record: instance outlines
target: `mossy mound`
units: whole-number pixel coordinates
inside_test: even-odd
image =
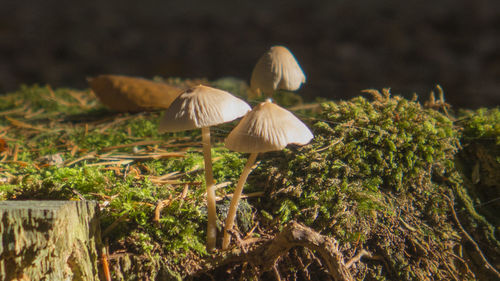
[[[304,222],[321,233],[331,235],[340,241],[344,252],[350,257],[364,249],[373,253],[378,258],[359,265],[355,271],[358,278],[366,280],[467,280],[489,275],[477,267],[472,271],[461,251],[463,242],[462,235],[452,216],[450,203],[456,192],[461,192],[466,196],[466,187],[460,183],[461,175],[455,166],[456,157],[461,148],[460,141],[464,138],[470,138],[472,129],[464,128],[464,135],[451,119],[436,110],[424,108],[417,102],[391,96],[386,89],[383,94],[373,90],[374,101],[360,97],[344,102],[328,102],[322,104],[323,112],[312,125],[315,137],[311,144],[298,149],[289,149],[263,160],[252,181],[253,188],[266,190],[268,200],[262,200],[259,205],[277,218],[275,223],[281,224],[293,219]],[[474,127],[485,136],[498,137],[498,131]],[[495,237],[490,234],[490,238],[483,248],[495,246]],[[489,222],[476,216],[485,226],[498,225],[497,221]],[[500,120],[496,119],[490,127],[498,128]],[[496,251],[490,251],[493,257],[499,257],[498,247]],[[486,202],[485,198],[478,198],[478,202]],[[473,126],[473,117],[467,126]]]
[[[290,221],[295,220],[339,241],[339,250],[348,259],[365,250],[371,253],[348,269],[357,279],[370,280],[494,280],[495,274],[484,268],[484,260],[462,230],[461,225],[493,265],[500,264],[498,208],[500,152],[500,114],[498,108],[459,112],[455,118],[448,115],[448,111],[423,107],[420,103],[391,95],[386,91],[369,91],[373,97],[357,97],[349,101],[322,103],[320,111],[298,106],[296,113],[313,129],[315,137],[309,145],[259,155],[260,164],[251,175],[244,194],[254,194],[241,203],[239,227],[243,241],[238,244],[242,249],[258,247],[262,240],[271,239]],[[206,215],[199,131],[159,135],[156,127],[161,113],[115,114],[106,111],[90,92],[34,86],[21,88],[17,93],[0,96],[0,200],[47,199],[97,200],[101,206],[103,239],[108,247],[113,280],[228,279],[276,278],[271,274],[244,262],[218,264],[217,259],[204,250]],[[222,226],[226,204],[245,162],[245,156],[224,149],[222,141],[235,123],[212,128],[213,141],[214,177],[221,186],[217,189],[219,218]],[[316,252],[303,248],[295,248],[276,261],[276,271],[286,280],[323,280],[329,276]],[[246,97],[246,83],[227,79],[218,81],[218,86]],[[278,101],[293,106],[302,99],[281,92]],[[179,85],[198,82],[169,79]]]

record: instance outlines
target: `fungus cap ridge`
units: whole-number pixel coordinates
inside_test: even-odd
[[[160,132],[174,132],[212,126],[231,121],[241,117],[251,110],[250,106],[244,101],[225,91],[205,86],[200,85],[187,90],[180,95],[165,112],[160,122],[159,128]]]
[[[259,59],[252,73],[250,84],[252,91],[261,92],[270,97],[278,89],[293,91],[297,90],[306,81],[306,77],[294,56],[285,46],[273,46],[263,55]]]
[[[235,151],[247,153],[274,151],[283,149],[289,144],[305,145],[314,137],[311,132],[304,123],[289,111],[271,102],[266,101],[258,105],[250,112],[246,115],[227,137],[225,143],[226,147]]]

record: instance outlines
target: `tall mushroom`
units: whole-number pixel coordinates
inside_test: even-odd
[[[268,100],[254,107],[251,112],[247,113],[239,123],[230,133],[225,141],[225,146],[229,149],[236,151],[250,154],[239,179],[231,201],[229,210],[226,218],[224,236],[222,247],[226,250],[229,245],[230,241],[230,236],[228,232],[233,226],[239,200],[242,192],[243,186],[259,153],[271,151],[281,150],[289,144],[296,144],[303,145],[308,143],[314,136],[304,123],[287,110]]]
[[[300,88],[301,84],[306,82],[306,78],[301,68],[292,53],[285,46],[273,46],[259,59],[252,72],[250,83],[250,87],[253,93],[259,96],[263,93],[265,96],[271,97],[275,91],[281,89],[290,91],[294,91]]]
[[[160,122],[159,129],[160,132],[175,132],[194,129],[201,128],[202,132],[202,140],[204,159],[207,196],[207,210],[208,214],[207,231],[207,250],[212,252],[215,248],[216,238],[216,211],[214,182],[212,170],[210,135],[210,129],[209,127],[234,120],[246,114],[251,108],[247,103],[225,91],[201,85],[183,91],[165,112]]]

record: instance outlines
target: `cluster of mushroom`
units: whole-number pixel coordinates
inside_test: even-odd
[[[259,104],[252,109],[246,102],[225,91],[206,86],[200,85],[182,92],[173,102],[164,114],[159,126],[159,132],[173,132],[201,128],[204,158],[208,216],[206,246],[209,253],[216,248],[217,225],[215,191],[215,184],[212,171],[210,135],[210,127],[244,117],[239,123],[229,134],[225,141],[225,146],[229,149],[244,153],[251,153],[240,177],[233,195],[225,222],[225,228],[222,248],[226,250],[230,242],[229,230],[233,227],[238,204],[244,184],[259,153],[270,151],[282,150],[289,144],[305,145],[313,138],[311,131],[296,117],[290,112],[274,103],[269,99]],[[295,90],[305,81],[305,77],[293,56],[285,47],[275,46],[270,49],[258,62],[252,75],[251,84],[252,89],[263,93],[269,96],[278,89]]]

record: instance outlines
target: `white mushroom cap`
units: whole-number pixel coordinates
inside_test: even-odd
[[[244,115],[251,110],[250,106],[244,101],[225,91],[201,85],[199,85],[185,91],[179,95],[165,112],[160,122],[159,128],[159,132],[175,132],[212,126],[231,121]]]
[[[301,84],[306,82],[306,78],[301,68],[292,53],[285,46],[272,46],[258,61],[253,70],[250,83],[250,86],[253,91],[257,93],[263,93],[267,96],[271,96],[276,90],[280,89],[294,91],[300,88]]]
[[[258,105],[242,119],[239,123],[230,133],[225,141],[225,146],[230,150],[246,153],[257,153],[271,151],[281,150],[289,144],[296,144],[303,145],[308,143],[313,137],[313,135],[306,125],[289,111],[269,101],[266,101]]]

